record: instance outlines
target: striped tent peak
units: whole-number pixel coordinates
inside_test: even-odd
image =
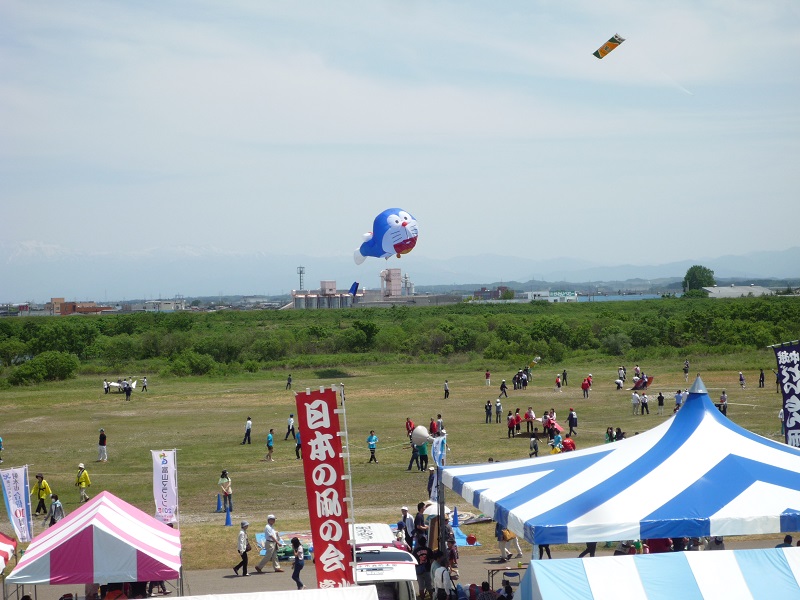
[[[53,551],[66,542],[89,528],[95,528],[124,542],[139,551],[162,559],[179,567],[181,546],[180,532],[170,527],[107,491],[103,491],[54,525],[34,538],[17,566],[15,570],[20,570]]]
[[[685,529],[684,535],[726,535],[798,530],[800,521],[800,450],[751,433],[722,415],[710,399],[702,379],[697,376],[681,409],[659,426],[621,441],[569,453],[500,463],[446,467],[443,476],[444,483],[492,518],[532,542],[557,543],[648,537],[674,537],[669,533]]]

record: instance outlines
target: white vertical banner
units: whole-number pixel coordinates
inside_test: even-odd
[[[438,437],[433,438],[432,445],[432,453],[435,464],[440,467],[444,467],[445,463],[447,446],[446,435],[441,435]]]
[[[156,508],[156,518],[167,524],[177,522],[178,497],[177,488],[176,450],[151,450],[153,462],[153,491]]]
[[[0,479],[2,483],[3,498],[10,521],[19,542],[26,543],[32,541],[32,522],[28,476],[28,465],[0,471]]]

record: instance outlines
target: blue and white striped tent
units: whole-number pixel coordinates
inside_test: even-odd
[[[772,549],[701,552],[682,552],[661,554],[544,561],[532,561],[521,583],[519,597],[525,600],[544,600],[569,598],[575,600],[604,600],[610,598],[623,598],[627,600],[739,600],[766,600],[800,598],[800,548],[771,548]]]
[[[741,535],[800,531],[800,450],[751,433],[724,417],[710,400],[702,380],[697,377],[681,410],[661,425],[626,440],[564,454],[499,463],[447,467],[443,473],[443,483],[483,512],[530,542],[541,544],[677,537]]]

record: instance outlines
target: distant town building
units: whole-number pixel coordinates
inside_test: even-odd
[[[335,281],[328,280],[320,281],[320,288],[317,290],[292,290],[292,307],[296,309],[322,309],[345,308],[349,307],[353,305],[353,296],[348,292],[338,292]],[[362,293],[358,293],[356,297],[360,297]]]
[[[732,285],[728,286],[720,286],[704,287],[703,289],[707,291],[710,298],[737,298],[750,296],[755,297],[775,294],[773,290],[760,286],[752,285],[748,286],[736,285]]]
[[[61,316],[61,305],[65,302],[65,298],[51,298],[50,302],[47,303],[45,307],[47,313],[52,316]]]
[[[545,290],[541,291],[534,291],[518,293],[516,297],[520,297],[528,301],[544,301],[554,303],[578,302],[578,295],[577,291],[557,290]]]
[[[492,290],[486,287],[482,287],[471,294],[477,300],[500,300],[503,294],[510,289],[506,286],[499,286]]]
[[[182,298],[177,298],[173,300],[150,300],[143,303],[144,312],[173,312],[186,310],[186,301]]]
[[[60,315],[65,316],[75,314],[92,315],[96,315],[107,312],[111,312],[115,310],[114,307],[106,306],[98,306],[94,301],[86,301],[84,302],[62,302],[60,306]]]

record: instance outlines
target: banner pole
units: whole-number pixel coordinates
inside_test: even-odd
[[[355,554],[356,550],[355,531],[355,519],[354,498],[352,480],[352,473],[349,448],[349,432],[347,423],[346,402],[344,383],[340,383],[341,411],[343,419],[343,425],[345,445],[343,449],[343,456],[346,460],[347,486],[347,490],[348,496],[345,500],[349,506],[347,523],[348,521],[348,526],[352,525],[353,533],[352,537],[348,534],[351,547],[353,559],[351,563],[353,574],[353,581],[356,582],[356,567]]]

